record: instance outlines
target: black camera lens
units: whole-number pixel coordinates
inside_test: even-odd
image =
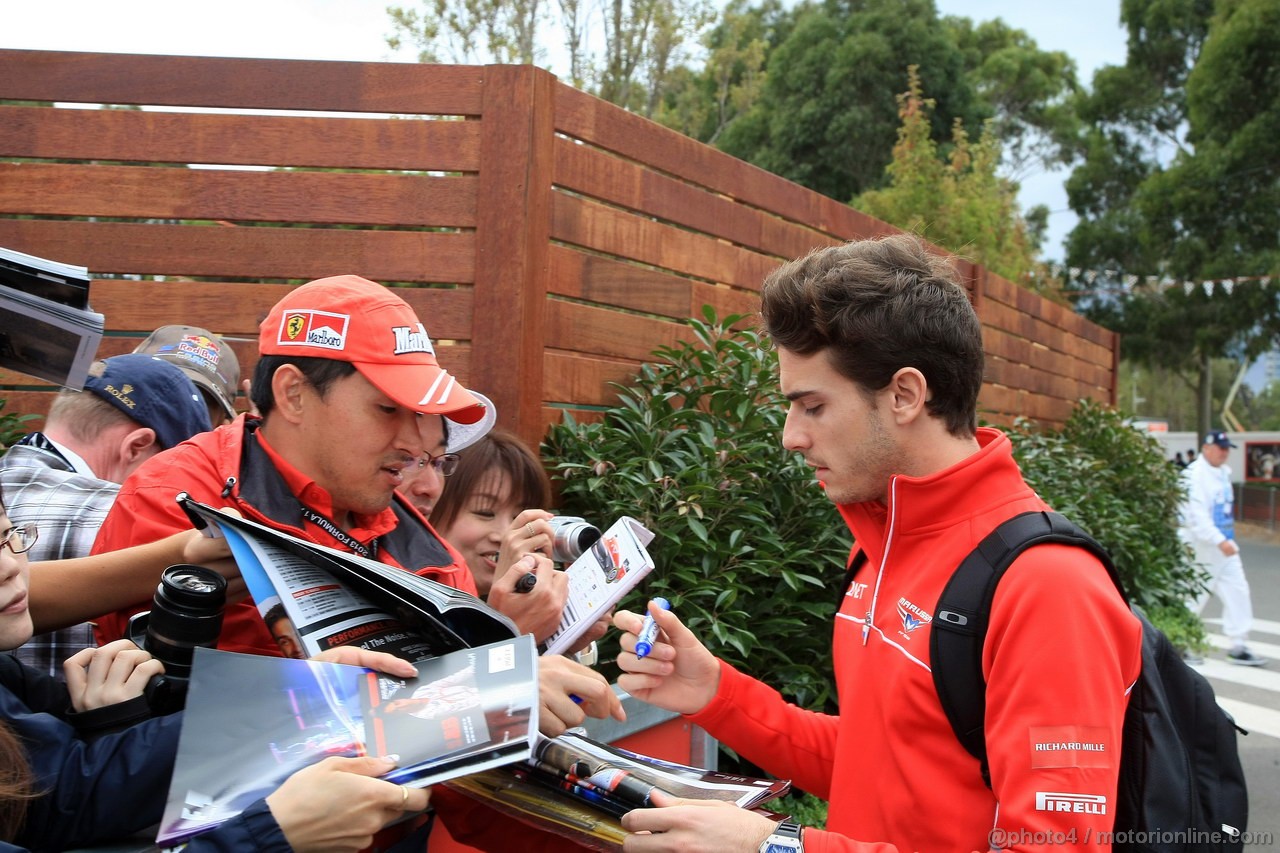
[[[202,566],[190,565],[174,565],[165,570],[155,595],[146,630],[145,648],[163,663],[169,676],[188,677],[194,647],[215,645],[221,628],[226,595],[226,581],[220,574]]]

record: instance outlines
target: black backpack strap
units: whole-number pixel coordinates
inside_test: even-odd
[[[980,762],[984,782],[991,787],[984,732],[986,686],[982,671],[982,654],[995,588],[1006,569],[1024,550],[1038,544],[1061,543],[1085,548],[1103,563],[1123,597],[1123,591],[1115,566],[1102,546],[1065,517],[1052,511],[1022,513],[998,525],[961,563],[946,585],[935,607],[930,640],[930,663],[935,687],[944,711],[961,745]]]

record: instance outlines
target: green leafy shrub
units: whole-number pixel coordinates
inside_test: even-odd
[[[1202,623],[1184,604],[1202,582],[1201,574],[1177,535],[1177,511],[1182,495],[1177,469],[1168,463],[1158,442],[1127,424],[1119,413],[1090,400],[1081,401],[1061,431],[1041,431],[1028,421],[1019,421],[1008,431],[1025,478],[1049,504],[1084,528],[1110,552],[1132,601],[1142,607],[1150,619],[1181,647],[1204,648],[1206,640]]]
[[[717,320],[711,309],[704,309],[705,321],[690,322],[696,341],[654,351],[659,362],[644,365],[634,385],[617,386],[620,402],[598,423],[579,423],[570,417],[550,430],[542,451],[561,483],[563,510],[602,522],[625,514],[636,518],[657,535],[650,548],[658,567],[623,606],[640,611],[650,596],[664,596],[691,629],[728,662],[777,686],[789,699],[810,708],[835,709],[830,645],[835,589],[851,546],[848,531],[816,484],[811,469],[779,445],[787,406],[778,389],[776,355],[753,330],[734,331],[739,315]],[[601,660],[616,658],[616,635],[609,635]]]
[[[0,452],[2,452],[29,432],[28,422],[37,418],[34,414],[18,414],[11,412],[1,412],[0,417]],[[0,398],[0,411],[4,408],[7,402],[5,398]]]

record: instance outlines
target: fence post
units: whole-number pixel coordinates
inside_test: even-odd
[[[490,65],[485,68],[482,102],[483,111],[477,198],[476,252],[470,385],[495,400],[501,423],[535,446],[542,436],[544,332],[547,285],[554,122],[554,76],[533,66]]]

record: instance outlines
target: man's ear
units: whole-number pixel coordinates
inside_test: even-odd
[[[903,367],[895,373],[887,389],[890,393],[891,410],[896,423],[906,425],[915,421],[921,417],[927,415],[926,403],[930,394],[926,379],[918,369],[913,367]]]
[[[148,458],[161,450],[154,430],[147,427],[139,427],[129,431],[122,436],[119,444],[121,464],[126,471],[131,471]]]
[[[272,375],[270,384],[274,402],[274,413],[279,413],[282,418],[292,424],[296,424],[301,421],[307,398],[310,385],[302,371],[294,364],[284,364],[277,368]]]

